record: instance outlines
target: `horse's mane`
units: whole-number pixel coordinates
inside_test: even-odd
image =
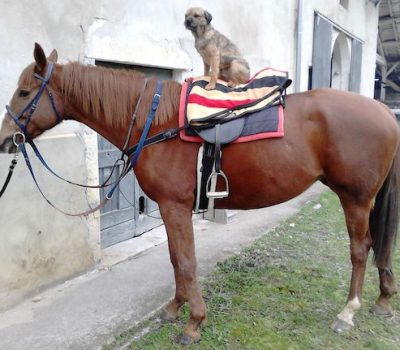
[[[157,81],[156,77],[148,78],[145,89],[143,90],[146,79],[144,75],[135,71],[131,71],[124,69],[113,69],[96,66],[84,65],[77,62],[73,62],[62,66],[61,86],[63,93],[68,97],[73,98],[76,103],[81,106],[83,112],[94,118],[104,118],[109,125],[114,126],[120,126],[126,124],[130,120],[131,116],[134,111],[140,95],[142,94],[140,105],[137,114],[137,127],[142,128],[149,112],[152,99],[156,88]],[[155,125],[161,125],[169,120],[178,113],[179,108],[180,84],[173,81],[164,81],[162,94],[159,106],[154,121]]]

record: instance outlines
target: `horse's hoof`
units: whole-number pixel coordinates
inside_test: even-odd
[[[178,316],[179,315],[174,315],[169,312],[168,311],[164,309],[161,313],[160,316],[161,320],[167,322],[173,322],[177,320]]]
[[[331,328],[337,333],[342,333],[346,332],[352,328],[353,326],[353,324],[351,324],[345,321],[338,318],[332,323]]]
[[[200,341],[200,336],[195,338],[192,337],[187,335],[182,335],[180,339],[179,340],[179,344],[186,346],[191,345]]]
[[[370,309],[370,312],[374,314],[374,315],[388,317],[392,317],[394,314],[392,309],[389,305],[385,307],[381,305],[375,303]]]

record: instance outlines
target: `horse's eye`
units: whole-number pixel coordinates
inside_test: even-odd
[[[19,95],[21,97],[27,97],[30,93],[30,91],[24,90],[20,90]]]

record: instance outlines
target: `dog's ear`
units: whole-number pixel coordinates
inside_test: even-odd
[[[210,23],[212,19],[212,17],[211,13],[210,13],[207,11],[205,11],[204,13],[205,19],[206,17],[207,24],[211,24]]]

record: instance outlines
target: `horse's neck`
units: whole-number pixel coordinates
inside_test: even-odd
[[[123,124],[129,124],[125,123],[117,126],[111,124],[113,123],[106,119],[104,115],[101,111],[97,114],[89,113],[85,113],[81,105],[81,101],[76,101],[78,100],[71,96],[65,96],[64,103],[64,114],[67,120],[74,120],[88,126],[106,139],[117,147],[122,149],[128,130],[128,126]]]
[[[67,119],[71,119],[87,125],[119,148],[123,147],[130,123],[130,110],[135,107],[139,95],[135,91],[128,96],[121,97],[117,92],[114,84],[114,90],[107,84],[102,81],[101,82],[105,87],[99,88],[98,84],[93,77],[88,78],[89,82],[82,82],[85,78],[85,74],[90,74],[85,69],[93,69],[96,73],[96,68],[92,67],[78,66],[79,71],[74,74],[64,75],[64,80],[70,79],[70,82],[65,84],[62,88],[62,93],[64,97],[64,114]],[[141,84],[141,79],[132,77],[129,82],[129,87],[134,89]],[[100,74],[105,71],[100,68]],[[109,96],[114,96],[111,100]],[[126,78],[124,83],[127,84]],[[128,88],[124,86],[124,89]]]
[[[62,89],[64,96],[64,114],[70,118],[87,125],[118,147],[123,147],[131,121],[131,113],[137,109],[137,117],[135,130],[140,129],[144,126],[156,88],[157,82],[156,78],[145,79],[144,76],[124,71],[107,70],[103,68],[87,67],[76,63],[63,67],[63,84]],[[155,118],[155,125],[165,127],[177,124],[181,85],[172,81],[163,82],[162,97]],[[154,124],[151,132],[157,131]]]
[[[71,119],[79,122],[84,124],[88,126],[106,139],[117,147],[122,149],[128,130],[128,128],[120,126],[116,127],[107,122],[104,118],[95,117],[77,113]]]

